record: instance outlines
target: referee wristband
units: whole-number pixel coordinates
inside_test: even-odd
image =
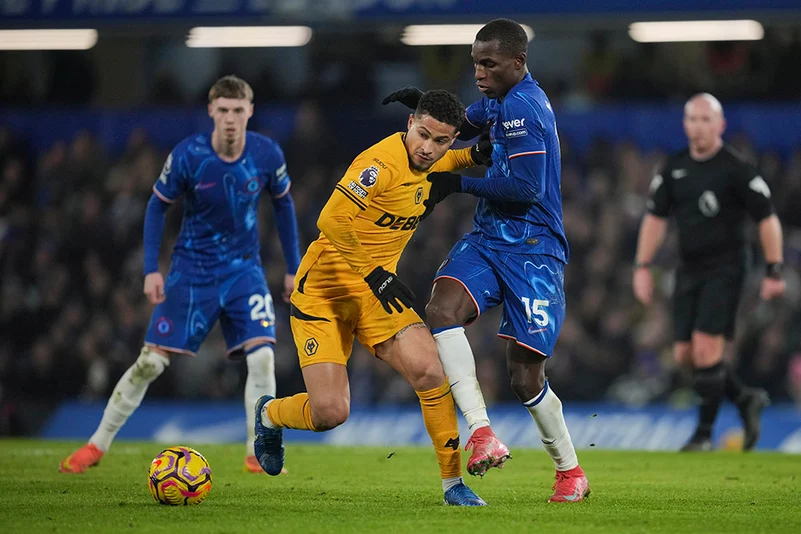
[[[782,279],[783,263],[768,263],[766,266],[766,277],[777,279]]]
[[[634,267],[634,269],[646,268],[650,268],[651,267],[651,263],[647,262],[635,262]]]

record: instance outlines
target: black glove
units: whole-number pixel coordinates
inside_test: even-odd
[[[461,181],[463,176],[449,172],[433,172],[428,175],[427,180],[432,183],[428,199],[427,198],[423,203],[426,208],[425,212],[420,216],[420,220],[423,220],[430,215],[436,204],[440,202],[453,193],[458,193],[462,191]]]
[[[477,143],[471,147],[471,155],[474,162],[478,165],[482,165],[488,167],[492,165],[492,155],[493,147],[490,138],[489,132],[481,134]]]
[[[394,92],[387,96],[382,101],[382,105],[385,105],[397,101],[409,108],[415,110],[423,94],[423,91],[416,87],[412,86],[406,86],[399,90]]]
[[[411,309],[415,298],[414,293],[394,274],[379,266],[369,273],[364,279],[380,302],[387,313],[392,314],[392,306],[399,313],[403,312],[402,304]]]

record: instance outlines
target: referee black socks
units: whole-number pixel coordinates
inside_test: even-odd
[[[700,415],[696,435],[704,437],[711,437],[712,430],[724,393],[728,393],[727,386],[727,370],[722,361],[712,366],[705,368],[696,368],[694,371],[694,388],[701,398]]]
[[[725,395],[730,401],[739,407],[742,404],[749,398],[747,394],[747,389],[744,384],[735,373],[733,369],[729,366],[725,366],[726,375],[725,382]]]

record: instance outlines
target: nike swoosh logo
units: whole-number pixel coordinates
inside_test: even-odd
[[[209,183],[200,183],[195,186],[196,191],[197,190],[203,190],[211,188],[215,186],[217,182],[213,182]]]
[[[529,329],[528,332],[530,334],[534,334],[542,332],[546,330],[546,328],[539,328],[541,329],[533,330]]]
[[[542,443],[546,445],[550,445],[554,443],[555,441],[555,439],[548,441],[544,439],[541,439]]]
[[[581,493],[579,487],[577,486],[575,490],[573,495],[568,496],[564,496],[564,499],[571,502],[577,500],[580,496]]]

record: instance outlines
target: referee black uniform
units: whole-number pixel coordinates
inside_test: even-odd
[[[662,218],[674,216],[679,232],[680,263],[676,280],[673,304],[674,340],[678,342],[689,342],[694,331],[732,338],[738,305],[750,257],[745,234],[746,217],[758,222],[775,213],[769,187],[755,167],[748,163],[726,144],[709,160],[697,161],[691,157],[689,149],[685,149],[669,157],[661,172],[652,180],[647,208],[652,215]],[[695,387],[702,399],[698,431],[684,450],[693,450],[693,444],[708,442],[723,394],[737,405],[749,431],[749,411],[757,413],[756,421],[750,421],[750,425],[758,424],[758,413],[767,401],[764,391],[745,388],[721,362],[713,367],[695,370]]]

